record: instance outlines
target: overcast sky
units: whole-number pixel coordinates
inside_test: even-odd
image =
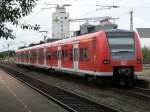
[[[42,10],[42,8],[46,8],[51,7],[44,4],[46,3],[55,4],[70,4],[73,6],[65,8],[70,15],[70,19],[81,18],[98,17],[109,16],[113,17],[117,17],[120,19],[116,20],[116,24],[118,24],[119,28],[124,29],[129,29],[130,25],[129,11],[133,10],[134,29],[143,27],[144,28],[149,28],[150,26],[150,21],[149,23],[150,17],[150,0],[38,0],[37,4],[32,13],[28,16],[19,21],[23,23],[37,24],[41,25],[41,30],[45,30],[48,31],[48,37],[51,37],[52,29],[52,25],[51,20],[52,12],[56,12],[54,8]],[[8,49],[12,49],[16,50],[19,46],[25,45],[28,45],[29,43],[38,42],[43,39],[43,37],[41,33],[35,31],[23,30],[18,27],[18,28],[12,27],[14,26],[8,25],[14,30],[14,34],[17,38],[14,40],[9,40],[1,39],[0,42],[0,51],[8,50],[7,44],[9,43],[10,44],[10,48]],[[95,5],[116,5],[120,6],[120,8],[108,10],[97,10],[95,9],[100,8]],[[141,39],[141,43],[143,47],[145,45],[150,47],[150,39]],[[77,30],[79,26],[79,23],[71,23],[71,29],[69,30]]]

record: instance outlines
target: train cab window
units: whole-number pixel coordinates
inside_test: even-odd
[[[69,60],[72,61],[73,59],[73,52],[71,48],[69,51]]]
[[[114,60],[134,60],[136,58],[135,53],[135,37],[134,33],[129,31],[130,32],[124,31],[126,32],[121,31],[123,32],[106,32],[106,36],[107,36],[110,49],[111,55]]]

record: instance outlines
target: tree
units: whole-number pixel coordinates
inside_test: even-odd
[[[144,63],[150,63],[150,48],[144,46],[144,48],[142,48],[142,51]]]
[[[20,23],[19,20],[20,19],[26,16],[31,13],[33,8],[35,7],[36,3],[36,1],[39,1],[37,0],[0,0],[0,37],[8,39],[9,38],[13,39],[16,37],[12,34],[13,32],[13,30],[9,28],[8,28],[6,24],[8,23],[12,23],[14,25],[19,26],[23,29],[28,29],[39,30],[40,26],[36,24],[37,25],[24,24]]]

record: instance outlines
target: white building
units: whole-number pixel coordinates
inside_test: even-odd
[[[55,39],[61,39],[69,37],[69,28],[70,30],[69,25],[70,27],[69,20],[69,13],[66,13],[66,10],[64,6],[57,6],[56,10],[57,11],[53,13],[52,16],[52,37]]]

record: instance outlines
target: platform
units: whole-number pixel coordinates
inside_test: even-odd
[[[45,97],[40,94],[31,88],[19,81],[13,77],[9,75],[1,69],[0,70],[0,112],[68,112],[53,102],[49,100]]]
[[[137,77],[139,79],[137,80],[138,86],[149,88],[150,88],[150,69],[143,69],[142,75],[141,75]]]

